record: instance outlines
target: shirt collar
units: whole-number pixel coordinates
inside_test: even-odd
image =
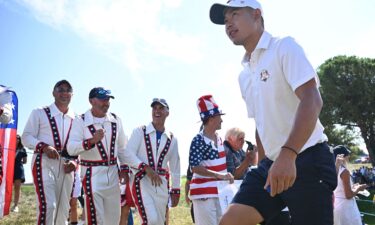
[[[153,125],[151,121],[147,126],[146,129],[146,134],[149,134],[155,132],[155,136],[156,134],[156,130]],[[168,139],[169,137],[169,139],[171,138],[171,134],[173,133],[169,132],[166,128],[162,135],[166,135]]]
[[[233,152],[237,152],[234,150],[233,149],[228,141],[225,140],[224,143],[225,146],[227,146],[227,148]]]
[[[253,52],[254,52],[258,50],[264,49],[268,49],[271,43],[272,36],[271,35],[271,34],[266,31],[264,31],[261,36],[261,37],[258,42]],[[243,65],[249,62],[250,55],[251,53],[246,52],[242,60],[242,63]]]
[[[64,114],[64,113],[59,110],[55,103],[52,103],[49,107],[51,112],[51,116],[54,117],[57,115],[64,115]],[[65,116],[66,115],[72,119],[76,118],[75,117],[75,113],[69,108],[68,107],[68,111],[69,112],[65,113]]]
[[[94,123],[94,117],[91,111],[91,109],[87,110],[84,116],[84,120],[85,126],[93,125]],[[111,114],[113,113],[106,113],[104,120],[104,122],[116,122],[116,118]]]

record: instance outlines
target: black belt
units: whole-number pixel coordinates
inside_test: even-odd
[[[80,165],[85,166],[106,166],[117,165],[117,158],[113,159],[109,161],[100,160],[100,161],[81,160],[80,163]]]

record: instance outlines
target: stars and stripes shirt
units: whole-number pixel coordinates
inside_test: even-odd
[[[224,147],[221,138],[217,136],[217,147],[215,146],[213,141],[209,139],[204,137],[202,133],[200,133],[194,137],[191,144],[189,156],[189,162],[191,167],[193,168],[196,166],[202,166],[209,170],[210,170],[222,173],[227,173],[226,161],[226,157]],[[194,172],[192,180],[190,184],[190,193],[191,199],[195,199],[208,198],[218,197],[217,183],[217,179],[215,178],[203,176]]]

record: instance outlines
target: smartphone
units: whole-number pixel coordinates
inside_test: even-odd
[[[245,140],[245,142],[246,142],[248,146],[247,147],[247,151],[253,151],[254,149],[254,145],[249,141]]]

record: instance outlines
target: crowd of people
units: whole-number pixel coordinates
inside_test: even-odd
[[[225,25],[226,34],[234,44],[244,47],[245,53],[242,62],[244,67],[239,76],[239,86],[250,118],[254,118],[256,126],[255,135],[256,144],[248,142],[245,150],[245,133],[238,128],[229,129],[224,139],[218,134],[225,115],[211,94],[199,97],[196,104],[202,124],[201,128],[191,141],[188,160],[189,166],[185,201],[191,204],[192,219],[196,225],[278,224],[331,225],[359,224],[358,213],[353,197],[360,191],[366,188],[366,184],[353,186],[346,163],[350,152],[344,146],[335,149],[336,165],[319,117],[323,103],[319,91],[319,78],[300,45],[292,37],[276,38],[265,30],[263,9],[257,0],[231,0],[224,4],[213,4],[210,10],[210,19],[214,24]],[[84,196],[84,210],[86,224],[104,224],[113,225],[133,223],[131,207],[135,207],[142,224],[157,225],[168,224],[169,207],[176,207],[180,198],[180,160],[177,137],[164,126],[170,112],[170,107],[165,99],[155,97],[151,102],[151,122],[135,128],[128,139],[123,127],[121,116],[109,111],[111,101],[115,99],[110,90],[102,87],[94,87],[88,94],[88,110],[81,115],[69,107],[73,94],[73,86],[68,80],[59,80],[52,89],[54,103],[32,110],[19,142],[35,152],[32,158],[32,173],[37,199],[37,224],[77,224],[76,208],[82,188]],[[227,209],[222,209],[219,200],[219,181],[231,185],[236,180],[244,180]],[[24,179],[19,175],[15,181],[15,194]],[[18,165],[26,162],[21,145]],[[13,211],[18,212],[18,198],[16,193]],[[349,221],[346,213],[349,209],[353,212]],[[2,106],[0,116],[6,115],[6,110]]]
[[[354,183],[367,184],[369,187],[369,189],[375,189],[375,168],[366,166],[362,166],[358,169],[356,169],[352,171],[352,178],[354,182]]]

